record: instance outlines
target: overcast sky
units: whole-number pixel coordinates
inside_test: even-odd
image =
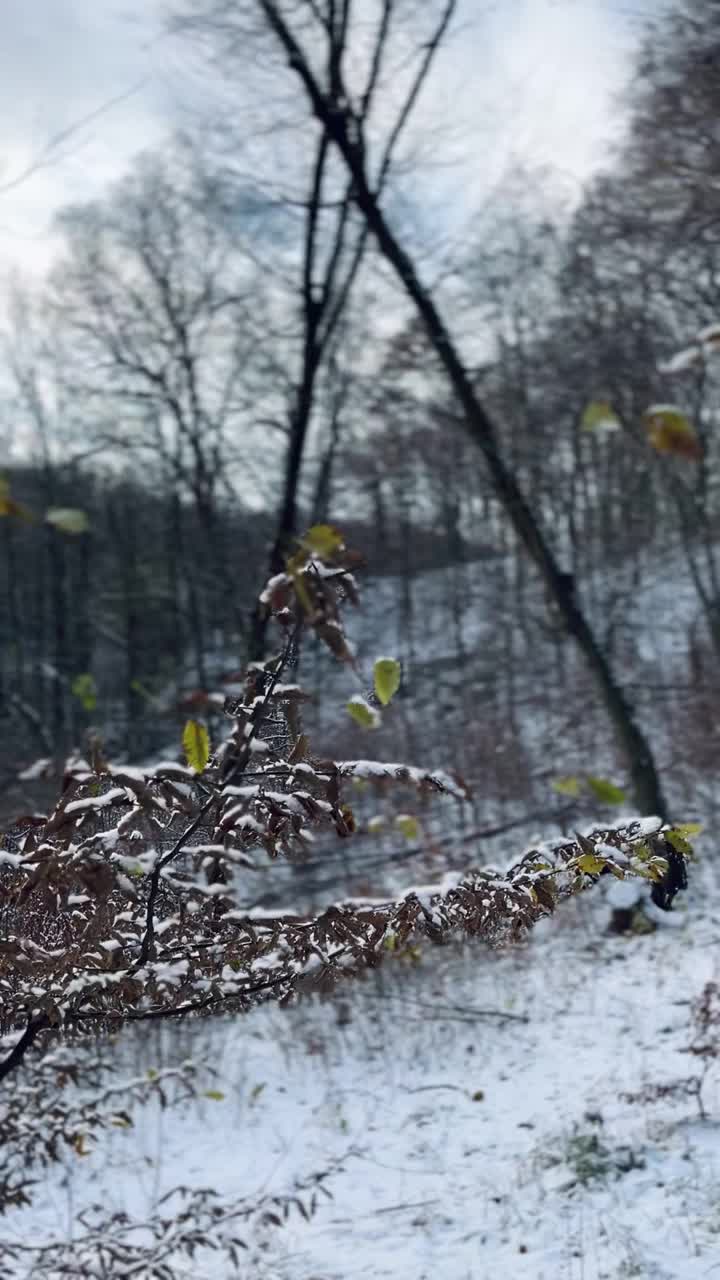
[[[48,229],[53,213],[63,204],[97,195],[108,181],[121,175],[135,152],[160,140],[179,118],[190,68],[185,49],[161,31],[161,0],[1,0],[0,79],[0,184],[0,270],[4,274],[16,266],[39,274],[56,250]],[[547,160],[575,179],[585,178],[602,157],[607,141],[618,132],[619,118],[614,101],[629,71],[638,7],[629,15],[624,0],[463,0],[462,17],[471,23],[440,66],[433,87],[433,110],[459,118],[465,140],[457,158],[462,164],[462,189],[468,200],[479,198],[488,185],[497,181],[511,157]],[[43,165],[17,185],[9,185],[40,157],[51,138],[97,112],[53,156],[51,164]]]

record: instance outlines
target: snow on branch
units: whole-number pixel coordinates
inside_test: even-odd
[[[67,1101],[82,1038],[144,1021],[249,1009],[266,1000],[288,1001],[367,970],[420,934],[439,944],[458,934],[478,937],[496,945],[516,938],[553,910],[562,899],[590,887],[602,873],[663,881],[668,900],[684,885],[686,843],[653,820],[630,822],[531,850],[505,872],[480,869],[450,876],[439,883],[411,887],[394,901],[356,900],[335,903],[316,915],[246,909],[247,877],[263,858],[289,857],[305,850],[315,834],[351,840],[359,824],[343,790],[356,779],[440,794],[462,804],[469,794],[461,778],[431,769],[367,760],[332,761],[314,756],[299,721],[300,691],[286,680],[305,634],[312,632],[352,669],[357,663],[343,633],[342,607],[357,600],[353,557],[335,530],[319,525],[264,594],[284,637],[276,657],[249,667],[242,696],[226,700],[229,736],[212,751],[203,725],[187,735],[192,768],[166,763],[147,769],[111,766],[95,748],[91,763],[75,758],[66,769],[66,787],[48,817],[19,820],[0,843],[0,1130],[5,1170],[0,1180],[0,1208],[30,1198],[33,1170],[58,1157],[61,1149],[129,1118],[123,1099],[141,1102],[165,1086],[165,1078],[99,1087],[88,1101]],[[129,1254],[131,1226],[116,1218],[113,1228],[119,1266]],[[173,1081],[174,1089],[193,1089],[190,1068]],[[87,1223],[88,1243],[96,1228]]]

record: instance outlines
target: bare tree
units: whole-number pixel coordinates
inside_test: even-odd
[[[477,394],[473,380],[438,305],[422,281],[417,265],[394,229],[381,201],[373,159],[376,149],[375,116],[368,122],[362,89],[357,87],[357,65],[367,61],[372,68],[383,67],[394,35],[401,30],[407,43],[408,6],[385,0],[373,9],[377,23],[349,0],[309,0],[292,6],[275,0],[250,0],[232,9],[246,36],[253,23],[274,40],[275,46],[303,90],[308,107],[346,166],[352,197],[379,249],[421,320],[431,346],[443,368],[462,413],[463,426],[483,456],[495,492],[528,556],[536,565],[565,626],[583,653],[629,765],[637,803],[645,810],[665,815],[666,805],[651,748],[568,579],[557,560],[527,495],[523,492],[499,448],[497,428]],[[387,129],[388,138],[404,126],[416,103],[456,11],[456,0],[446,0],[431,12],[431,28],[425,6],[425,31],[415,51],[414,68],[407,91]],[[211,21],[217,5],[196,6],[200,23],[204,12]],[[370,57],[358,29],[365,31],[372,29]],[[221,5],[226,26],[231,20],[228,5]]]
[[[341,335],[371,240],[371,230],[356,206],[354,180],[337,153],[328,123],[317,116],[298,125],[292,101],[288,120],[273,120],[274,133],[288,129],[302,140],[294,156],[296,173],[283,174],[283,181],[263,179],[273,201],[295,225],[296,234],[290,253],[292,310],[299,322],[294,339],[293,370],[283,421],[278,422],[286,437],[282,487],[269,566],[271,575],[281,572],[298,528],[301,484],[308,465],[312,419],[324,418],[324,446],[312,505],[317,512],[325,507],[329,476],[336,453],[350,374],[340,364]],[[245,14],[222,1],[209,4],[198,16],[196,5],[181,5],[177,26],[185,35],[209,37],[225,66],[234,56],[237,33],[244,30]],[[381,13],[377,44],[369,43],[361,52],[357,97],[358,129],[373,128],[388,70],[385,65],[386,43],[395,8],[394,0]],[[388,188],[411,113],[410,107],[423,82],[418,75],[410,102],[379,143],[374,182],[378,197]],[[327,49],[326,73],[334,95],[341,94],[342,59],[335,56],[350,34],[350,6],[332,4],[324,14],[331,36]],[[253,625],[249,650],[255,658],[262,656],[268,614],[258,609]],[[222,148],[243,146],[247,139],[226,123],[226,112],[220,127]]]
[[[258,479],[250,443],[253,419],[262,391],[257,368],[262,336],[256,321],[259,285],[254,270],[215,206],[210,178],[191,166],[193,157],[181,148],[167,159],[149,155],[101,201],[66,209],[58,218],[68,249],[51,276],[50,307],[60,316],[70,356],[64,379],[76,402],[83,404],[87,431],[95,447],[110,458],[131,457],[146,477],[154,476],[161,495],[176,493],[180,502],[193,508],[205,563],[197,556],[183,560],[198,654],[207,649],[212,628],[228,625],[237,636],[243,623],[237,608],[237,593],[228,588],[234,572],[232,551],[223,538],[220,517],[222,504],[237,505],[236,482]]]

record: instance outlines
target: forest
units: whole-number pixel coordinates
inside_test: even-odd
[[[720,677],[720,0],[673,0],[634,17],[618,131],[582,183],[546,163],[510,159],[497,183],[467,184],[466,214],[453,225],[439,193],[464,131],[446,90],[460,45],[489,20],[465,0],[171,0],[161,29],[203,88],[186,120],[94,198],[68,201],[52,214],[57,251],[41,277],[12,277],[0,323],[3,464],[0,477],[0,1277],[319,1280],[396,1276],[531,1280],[699,1280],[712,1272],[720,1229],[718,887],[714,847]]]

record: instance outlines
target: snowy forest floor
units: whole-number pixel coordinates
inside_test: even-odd
[[[263,1228],[251,1237],[245,1276],[266,1280],[355,1280],[390,1277],[432,1280],[596,1280],[636,1276],[651,1280],[700,1280],[720,1272],[720,1061],[708,1077],[704,1095],[708,1118],[702,1120],[691,1096],[652,1104],[628,1103],[622,1094],[692,1076],[701,1064],[684,1051],[692,1036],[690,1005],[708,980],[720,978],[720,899],[713,869],[704,867],[668,924],[649,936],[607,935],[608,910],[601,888],[563,907],[523,945],[497,954],[477,945],[423,950],[415,962],[397,959],[325,1002],[307,1002],[286,1010],[266,1006],[241,1019],[186,1024],[119,1040],[117,1058],[133,1069],[166,1066],[190,1054],[213,1065],[206,1085],[224,1097],[165,1111],[149,1108],[138,1114],[136,1130],[99,1137],[95,1151],[82,1159],[69,1153],[63,1173],[43,1182],[35,1207],[0,1219],[0,1238],[66,1239],[83,1206],[94,1201],[144,1215],[172,1185],[212,1186],[226,1197],[290,1191],[296,1181],[340,1163],[327,1182],[333,1200],[322,1200],[309,1223],[294,1214],[283,1228]],[[227,1266],[204,1254],[177,1269],[195,1280],[230,1280]]]

